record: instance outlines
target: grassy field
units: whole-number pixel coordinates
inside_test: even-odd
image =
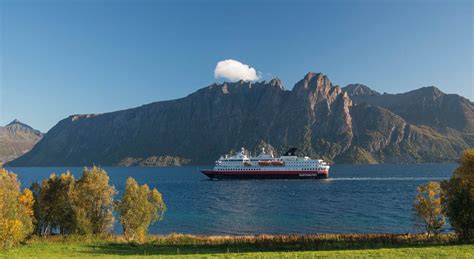
[[[444,236],[437,240],[427,240],[424,236],[408,235],[320,235],[298,236],[193,236],[185,235],[171,235],[169,236],[152,236],[144,244],[135,244],[127,242],[119,236],[105,238],[61,237],[37,238],[30,240],[21,246],[0,252],[0,257],[17,258],[53,258],[76,257],[135,257],[142,256],[165,257],[226,257],[291,258],[338,257],[419,257],[441,257],[474,258],[474,244],[457,244],[450,236]]]

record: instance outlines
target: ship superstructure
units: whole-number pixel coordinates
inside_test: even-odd
[[[319,179],[328,177],[330,166],[321,159],[315,160],[308,157],[300,157],[296,156],[296,148],[289,149],[284,155],[275,158],[272,152],[267,153],[263,147],[261,152],[258,156],[252,157],[243,147],[240,152],[232,156],[221,156],[215,163],[213,170],[201,170],[202,173],[213,179]]]

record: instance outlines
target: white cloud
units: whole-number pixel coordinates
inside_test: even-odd
[[[226,59],[228,60],[223,60],[218,62],[215,68],[214,73],[214,78],[225,78],[231,81],[236,81],[240,80],[249,81],[255,81],[261,78],[260,74],[253,68],[248,65],[242,63],[238,61],[230,59]]]

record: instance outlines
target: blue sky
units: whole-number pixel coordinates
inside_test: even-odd
[[[217,62],[227,59],[234,59],[251,66],[261,73],[263,79],[280,78],[288,90],[309,71],[326,73],[333,83],[344,86],[350,83],[363,83],[380,92],[398,93],[433,84],[448,93],[458,93],[474,101],[473,66],[474,55],[473,44],[473,1],[218,1],[44,1],[0,0],[0,126],[16,118],[44,132],[69,115],[80,113],[100,113],[133,107],[156,101],[183,97],[220,79],[214,79],[214,69]]]

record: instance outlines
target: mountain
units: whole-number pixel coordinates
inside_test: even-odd
[[[124,161],[164,156],[187,159],[193,164],[209,164],[221,155],[245,147],[254,152],[263,147],[280,154],[290,147],[297,146],[302,154],[340,163],[379,163],[436,162],[455,161],[462,150],[473,146],[474,139],[468,123],[453,122],[442,116],[445,121],[432,124],[418,123],[411,114],[395,105],[377,104],[376,98],[382,95],[363,85],[349,86],[343,89],[332,84],[326,75],[319,73],[308,73],[303,79],[296,83],[292,90],[286,90],[279,79],[254,83],[241,81],[233,83],[212,84],[180,99],[152,103],[131,109],[102,114],[72,115],[55,125],[32,150],[23,156],[9,163],[10,166],[47,166],[60,165],[64,166],[105,165],[117,165]],[[466,119],[472,118],[472,103],[460,98],[461,103],[451,104],[460,107]],[[445,105],[432,100],[433,105]],[[433,97],[421,95],[425,100]],[[450,127],[440,127],[447,123]],[[459,111],[453,108],[451,112]]]
[[[434,86],[422,88],[405,93],[397,94],[381,94],[365,86],[360,86],[349,85],[343,88],[351,98],[355,104],[366,103],[383,107],[402,117],[408,122],[417,125],[425,125],[443,131],[447,128],[451,128],[466,133],[474,133],[474,103],[465,98],[455,94],[446,94]]]
[[[12,160],[22,155],[28,151],[41,139],[43,134],[39,131],[34,129],[27,125],[17,120],[15,120],[10,123],[4,127],[0,126],[0,162],[7,162]]]
[[[363,96],[380,96],[380,93],[371,89],[367,86],[362,84],[350,84],[345,87],[342,89],[346,92],[347,92],[349,96],[353,97],[358,96],[356,97]]]

